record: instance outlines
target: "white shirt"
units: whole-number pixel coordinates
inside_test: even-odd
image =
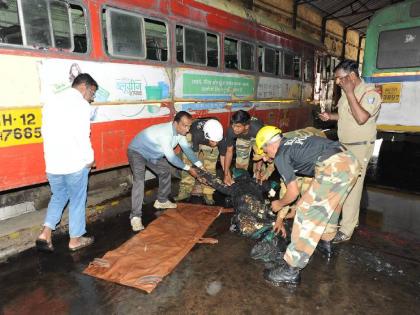
[[[46,172],[52,174],[61,175],[74,173],[79,171],[94,161],[94,156],[90,138],[90,104],[85,100],[80,92],[73,87],[56,95],[47,101],[42,110],[42,133],[44,145],[44,156],[46,164]]]

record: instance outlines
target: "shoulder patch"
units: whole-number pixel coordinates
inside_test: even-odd
[[[368,97],[367,100],[369,104],[373,104],[375,101],[375,97]]]

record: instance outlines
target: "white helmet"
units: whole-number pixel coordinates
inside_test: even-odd
[[[214,119],[208,119],[210,120],[206,121],[203,127],[204,137],[208,140],[218,142],[222,140],[223,136],[223,127],[221,123],[218,120]]]

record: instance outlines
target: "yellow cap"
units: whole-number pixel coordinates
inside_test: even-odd
[[[263,126],[258,132],[256,136],[256,154],[260,155],[263,154],[263,149],[264,145],[277,135],[280,135],[282,131],[277,127],[273,126]]]

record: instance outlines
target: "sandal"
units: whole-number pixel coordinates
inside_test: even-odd
[[[44,239],[39,239],[39,237],[36,241],[36,246],[37,250],[42,252],[46,252],[50,253],[54,251],[54,249],[53,245],[51,241],[49,243],[48,241]]]
[[[94,237],[85,237],[81,236],[83,237],[79,237],[79,240],[80,244],[78,246],[74,247],[69,247],[69,250],[75,252],[73,251],[77,251],[90,245],[94,242]]]

